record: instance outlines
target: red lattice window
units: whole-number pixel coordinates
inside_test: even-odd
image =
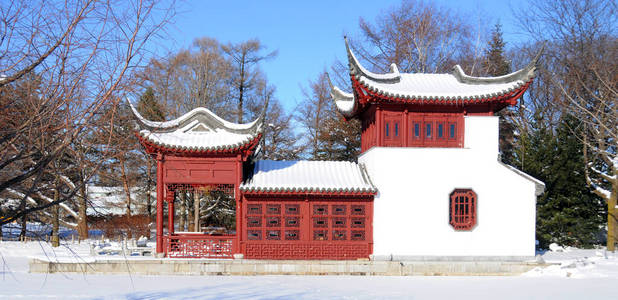
[[[275,215],[279,215],[281,210],[281,205],[279,204],[267,204],[266,207],[266,214]]]
[[[286,227],[300,227],[300,218],[298,217],[285,217]]]
[[[346,218],[342,217],[335,217],[337,218],[333,218],[332,225],[333,228],[345,228],[346,226]]]
[[[298,204],[286,204],[285,206],[286,212],[284,213],[288,214],[293,215],[298,215],[300,210],[300,205]]]
[[[327,215],[328,213],[328,205],[314,205],[313,208],[313,214],[316,215]]]
[[[300,232],[299,230],[286,230],[285,233],[285,240],[299,240]]]
[[[281,238],[280,234],[280,230],[268,230],[266,233],[266,239],[269,240],[280,240]]]
[[[245,254],[247,258],[289,259],[351,259],[368,257],[372,250],[372,202],[353,199],[344,199],[336,198],[324,200],[320,198],[308,201],[301,201],[294,199],[264,199],[250,200],[244,203],[243,237]],[[357,248],[361,250],[358,254],[350,251]],[[250,213],[252,207],[254,212]]]
[[[344,230],[334,230],[333,233],[333,240],[346,240],[346,231]]]
[[[346,213],[346,205],[333,205],[332,214],[335,215],[345,215]]]
[[[281,226],[280,221],[280,217],[267,217],[266,220],[267,223],[266,224],[267,227],[279,227]]]
[[[313,239],[316,240],[320,240],[320,241],[324,240],[328,240],[327,235],[327,231],[325,230],[314,230]]]
[[[248,233],[248,239],[251,240],[261,240],[262,238],[261,231],[259,230],[249,230]]]
[[[328,218],[324,217],[314,217],[313,220],[313,226],[317,228],[327,228],[328,226]]]
[[[247,208],[248,208],[248,214],[255,214],[259,215],[262,214],[262,205],[260,204],[249,204]]]
[[[261,227],[261,218],[259,217],[248,217],[247,220],[248,218],[247,226],[250,227]]]
[[[365,219],[363,218],[352,218],[352,222],[351,227],[354,228],[364,228],[365,226]]]
[[[470,189],[455,189],[450,195],[450,212],[449,216],[450,224],[455,230],[470,230],[476,225],[476,207],[477,197],[475,192]]]
[[[364,215],[365,213],[365,206],[363,205],[352,205],[351,208],[351,214],[354,215]]]
[[[360,241],[365,240],[365,233],[364,231],[356,230],[352,230],[351,233],[351,240],[356,241]]]

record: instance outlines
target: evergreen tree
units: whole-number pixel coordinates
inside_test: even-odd
[[[492,31],[492,36],[485,54],[484,67],[486,75],[491,76],[501,76],[510,73],[511,69],[510,63],[505,57],[505,43],[503,39],[503,34],[501,28],[501,24],[497,23]],[[508,164],[512,164],[513,163],[515,131],[515,126],[511,120],[513,113],[508,107],[496,113],[496,115],[500,117],[499,126],[499,148],[502,161]]]
[[[485,70],[486,73],[491,76],[499,76],[507,74],[511,72],[511,67],[509,61],[505,57],[505,46],[506,44],[503,39],[503,34],[500,23],[496,23],[491,35],[492,35],[491,40],[489,41],[485,56],[486,56],[484,64]]]
[[[593,245],[602,243],[600,233],[603,222],[604,203],[586,187],[584,169],[585,167],[581,142],[578,138],[579,134],[579,121],[571,116],[564,116],[558,126],[555,134],[545,128],[539,128],[531,135],[529,144],[526,153],[526,161],[524,171],[546,183],[546,192],[537,200],[537,236],[540,248],[546,248],[551,243],[581,247],[589,247]]]
[[[166,113],[164,108],[159,101],[157,101],[155,97],[154,90],[149,86],[141,96],[137,104],[137,109],[143,117],[149,120],[154,121],[164,121],[165,119]]]

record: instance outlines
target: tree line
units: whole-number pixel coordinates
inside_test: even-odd
[[[141,51],[149,38],[162,31],[173,14],[173,6],[166,6],[166,14],[153,17],[150,11],[160,3],[140,2],[122,5],[132,9],[133,14],[93,1],[83,1],[55,8],[33,7],[16,1],[2,4],[1,17],[6,25],[2,35],[17,38],[0,40],[0,96],[4,126],[0,139],[3,149],[0,159],[1,224],[28,218],[49,224],[53,220],[62,220],[61,225],[78,228],[83,238],[87,236],[86,210],[88,205],[86,188],[89,184],[122,188],[127,219],[133,214],[153,216],[154,165],[139,146],[135,137],[129,108],[120,100],[128,96],[134,99],[141,114],[155,122],[175,118],[201,105],[230,121],[249,122],[258,114],[263,103],[269,102],[259,159],[277,159],[356,160],[360,149],[360,124],[354,120],[346,121],[337,114],[330,96],[328,77],[339,86],[349,87],[347,60],[335,61],[302,87],[303,99],[292,112],[285,111],[276,96],[275,89],[259,66],[264,62],[276,58],[277,53],[256,39],[232,43],[205,37],[197,39],[186,48],[147,60]],[[546,192],[537,200],[537,238],[544,249],[550,243],[587,247],[604,243],[612,250],[616,239],[616,203],[617,179],[616,136],[618,129],[616,62],[617,52],[616,3],[608,0],[577,0],[557,1],[541,0],[528,2],[530,9],[515,14],[527,39],[516,42],[504,40],[500,23],[479,25],[469,17],[431,2],[406,1],[382,11],[375,20],[359,19],[359,35],[351,37],[351,48],[371,71],[384,72],[394,62],[402,72],[447,73],[457,63],[469,74],[477,76],[501,76],[524,66],[544,46],[535,81],[517,105],[500,111],[500,160],[546,182]],[[183,198],[184,221],[191,221],[191,196]],[[50,16],[47,23],[31,24],[28,15]],[[42,25],[55,29],[41,32]],[[86,22],[90,17],[100,22]]]

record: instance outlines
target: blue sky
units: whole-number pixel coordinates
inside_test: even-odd
[[[257,37],[267,47],[267,51],[278,50],[277,57],[260,65],[270,83],[276,87],[276,96],[289,112],[303,99],[301,88],[336,60],[344,58],[345,53],[343,41],[343,34],[353,37],[359,35],[358,24],[360,16],[372,22],[381,13],[389,8],[401,4],[400,0],[389,0],[373,1],[359,0],[325,1],[321,0],[305,1],[261,1],[235,0],[201,1],[196,0],[182,2],[176,21],[170,31],[172,39],[164,47],[173,52],[189,46],[195,38],[206,36],[215,38],[223,43],[232,42],[236,43]],[[499,20],[503,25],[505,41],[513,43],[524,38],[519,34],[516,21],[512,14],[513,9],[524,7],[521,0],[435,0],[439,4],[460,12],[466,16],[473,19],[475,24],[493,24]]]

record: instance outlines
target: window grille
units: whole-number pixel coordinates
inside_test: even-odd
[[[455,189],[450,195],[450,212],[449,216],[450,224],[455,230],[471,230],[476,224],[476,213],[477,197],[475,192],[470,189]]]
[[[300,225],[300,221],[299,217],[287,217],[285,218],[286,222],[286,227],[299,227]]]

